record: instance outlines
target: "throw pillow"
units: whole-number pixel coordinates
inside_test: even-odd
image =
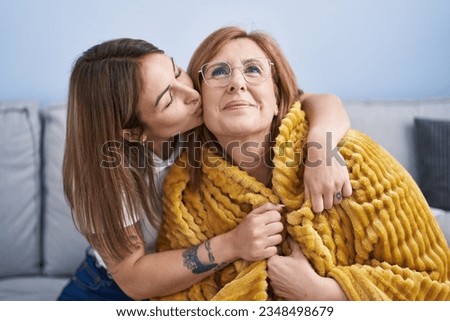
[[[419,185],[427,200],[430,206],[450,210],[450,121],[416,118],[415,123],[416,142],[418,159]]]

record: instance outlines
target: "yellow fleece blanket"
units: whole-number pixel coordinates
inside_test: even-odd
[[[319,275],[335,278],[350,300],[450,300],[450,252],[442,232],[437,224],[423,195],[406,170],[378,144],[362,133],[351,129],[339,144],[339,151],[347,163],[354,195],[343,200],[341,204],[319,214],[313,214],[309,200],[305,200],[302,176],[304,169],[304,145],[306,141],[308,125],[300,105],[296,102],[282,122],[279,135],[276,140],[272,189],[268,188],[237,167],[231,165],[218,156],[205,152],[203,156],[212,166],[203,166],[200,191],[194,192],[187,188],[189,174],[180,164],[174,166],[167,178],[164,190],[164,220],[158,243],[159,250],[189,248],[236,227],[245,215],[254,208],[267,202],[282,203],[286,206],[285,220],[287,233],[299,243],[303,252]],[[171,300],[273,300],[267,278],[266,261],[250,262],[238,260],[184,291],[161,299]],[[182,155],[179,161],[184,162],[187,155]]]

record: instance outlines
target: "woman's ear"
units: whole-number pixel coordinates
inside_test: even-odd
[[[123,139],[129,142],[138,142],[140,143],[142,138],[141,135],[142,131],[138,128],[134,128],[132,129],[122,129],[122,135]]]

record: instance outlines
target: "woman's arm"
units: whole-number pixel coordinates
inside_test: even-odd
[[[314,212],[321,212],[325,209],[330,209],[334,204],[338,204],[340,200],[336,195],[339,191],[343,197],[347,197],[352,194],[352,190],[346,165],[336,148],[338,143],[350,128],[350,121],[341,101],[338,96],[327,94],[302,94],[301,99],[302,107],[306,114],[309,122],[308,147],[308,160],[305,166],[304,180],[306,196],[311,198],[311,201]]]
[[[120,262],[116,262],[102,256],[113,278],[125,293],[132,298],[137,300],[163,296],[179,292],[200,281],[225,265],[240,258],[250,261],[255,261],[270,257],[277,252],[276,245],[280,243],[282,239],[280,233],[283,229],[280,211],[283,207],[268,203],[249,213],[236,228],[227,233],[215,237],[196,246],[183,250],[172,250],[149,254],[145,253],[143,241],[137,242],[135,249],[130,255]],[[130,235],[137,235],[135,231],[131,230]]]

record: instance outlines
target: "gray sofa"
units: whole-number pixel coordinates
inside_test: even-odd
[[[82,260],[87,243],[74,227],[69,210],[62,192],[61,173],[62,156],[64,147],[66,110],[65,105],[42,107],[32,102],[0,102],[0,191],[0,300],[54,300]],[[450,120],[450,99],[437,100],[398,102],[345,102],[353,127],[364,131],[380,143],[398,159],[418,182],[430,176],[427,172],[423,175],[421,158],[425,153],[417,152],[416,141],[424,137],[416,135],[419,124],[414,122],[414,118],[444,118]],[[441,208],[434,208],[436,217],[444,232],[450,242],[450,213]],[[438,178],[442,178],[444,172],[444,188],[450,185],[449,172],[450,163],[447,158],[443,163],[447,170],[441,173]],[[426,147],[434,145],[425,141]]]

